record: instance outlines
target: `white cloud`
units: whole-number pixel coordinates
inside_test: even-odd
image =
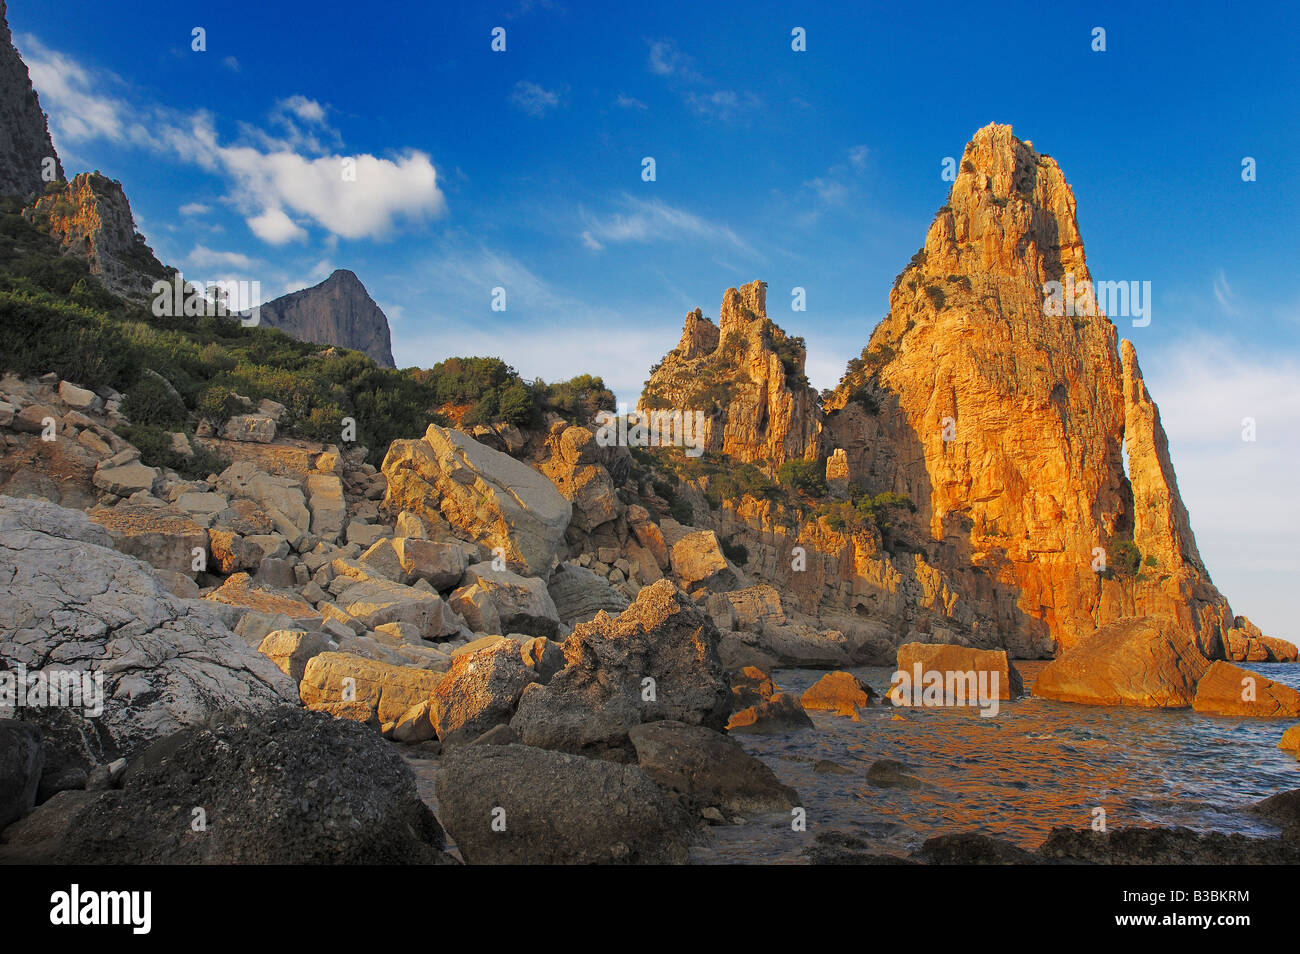
[[[601,251],[605,246],[600,242],[596,240],[589,230],[584,230],[581,234],[582,241],[586,247],[594,251]]]
[[[246,222],[255,235],[269,244],[282,245],[292,241],[299,241],[307,238],[307,232],[299,226],[280,208],[268,208],[261,214],[247,218]]]
[[[512,104],[526,113],[539,118],[545,115],[548,110],[556,108],[560,102],[560,95],[558,91],[548,90],[531,81],[521,80],[516,84],[510,98]]]
[[[230,268],[246,271],[250,271],[257,267],[259,263],[247,255],[235,252],[214,250],[199,243],[186,257],[185,263],[196,268]]]
[[[302,121],[314,124],[324,124],[326,117],[326,107],[316,101],[300,94],[296,94],[277,102],[276,107],[280,110],[291,113]]]
[[[616,105],[625,109],[629,109],[648,110],[647,104],[638,99],[627,96],[620,92],[616,99]]]
[[[672,40],[659,40],[650,42],[648,63],[652,73],[665,78],[682,96],[687,106],[698,115],[711,119],[730,120],[762,107],[762,102],[754,93],[722,88],[696,69],[692,58],[680,51]]]
[[[1227,279],[1225,271],[1221,269],[1213,280],[1213,292],[1216,300],[1223,311],[1230,315],[1236,315],[1240,313],[1236,303],[1236,297]]]
[[[269,114],[270,131],[239,123],[240,138],[225,144],[211,115],[201,111],[186,115],[155,104],[135,103],[107,91],[124,87],[120,79],[107,71],[89,70],[66,55],[48,49],[32,36],[22,38],[30,71],[59,141],[72,143],[100,139],[140,146],[196,165],[228,181],[226,201],[241,211],[253,233],[274,245],[303,238],[309,220],[336,236],[352,239],[385,237],[400,220],[419,221],[442,214],[447,206],[429,156],[413,149],[386,159],[367,154],[344,157],[340,135],[326,124],[330,107],[299,93],[277,101]],[[356,181],[345,181],[342,171],[345,158],[355,161]]]
[[[223,65],[235,72],[240,72],[241,67],[239,62],[235,56],[227,56],[222,61]]]
[[[191,216],[204,215],[208,214],[212,211],[212,207],[206,204],[198,202],[192,202],[181,205],[178,211],[183,216]]]

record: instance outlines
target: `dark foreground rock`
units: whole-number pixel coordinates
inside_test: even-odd
[[[915,855],[917,859],[932,865],[1001,865],[1042,864],[1044,859],[1009,842],[981,834],[968,832],[941,835],[927,839]]]
[[[1103,833],[1087,829],[1054,829],[1038,852],[1047,859],[1098,864],[1144,865],[1188,865],[1293,864],[1300,863],[1300,844],[1294,840],[1254,838],[1240,834],[1202,833],[1180,828],[1122,828]]]
[[[44,756],[38,730],[17,720],[0,720],[0,830],[31,810],[34,804],[44,765]]]
[[[446,751],[436,785],[441,817],[467,864],[499,864],[686,863],[691,820],[683,808],[637,767],[515,744],[458,746]]]
[[[436,819],[416,794],[414,777],[397,751],[365,726],[286,705],[257,714],[226,712],[204,727],[187,728],[153,743],[130,762],[119,788],[102,791],[64,791],[3,832],[0,863],[217,864],[412,864],[450,860],[442,851],[444,835]]]
[[[781,783],[767,765],[745,752],[739,743],[707,728],[664,720],[635,727],[628,733],[636,750],[638,763],[648,776],[661,785],[685,796],[694,808],[716,807],[731,813],[744,815],[789,810],[801,804],[796,790]]]

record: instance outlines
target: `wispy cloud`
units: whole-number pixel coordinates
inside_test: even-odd
[[[561,93],[557,90],[548,90],[532,81],[521,80],[515,85],[509,100],[515,107],[528,114],[539,118],[545,116],[547,112],[558,107],[561,101]]]
[[[597,251],[606,244],[693,241],[727,245],[753,254],[753,249],[731,228],[711,222],[695,214],[656,199],[648,200],[638,199],[625,194],[621,199],[623,210],[602,216],[584,214],[583,242],[590,248]]]
[[[648,66],[652,73],[663,78],[679,92],[688,108],[701,117],[722,121],[739,120],[763,107],[760,98],[751,92],[723,88],[696,68],[693,58],[681,51],[672,39],[662,39],[649,42]]]
[[[615,101],[617,106],[625,109],[648,110],[647,104],[638,99],[626,95],[620,92]]]

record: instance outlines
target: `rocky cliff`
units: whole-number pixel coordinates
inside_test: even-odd
[[[260,325],[277,328],[298,339],[325,345],[334,345],[364,352],[382,366],[394,367],[389,326],[385,314],[373,300],[357,276],[349,270],[338,269],[320,284],[283,296],[261,306]]]
[[[1090,281],[1072,192],[1056,162],[1014,137],[1009,126],[989,125],[967,145],[949,200],[930,225],[924,246],[895,282],[889,311],[827,405],[832,443],[847,452],[850,478],[870,488],[904,493],[919,506],[915,520],[927,532],[929,558],[953,580],[984,578],[980,587],[995,595],[997,626],[1050,637],[1066,649],[1111,619],[1139,615],[1171,616],[1193,628],[1208,654],[1233,623],[1226,601],[1214,588],[1197,553],[1186,510],[1179,497],[1165,435],[1128,341],[1120,354],[1115,326],[1104,314],[1055,314],[1043,304],[1045,282]]]
[[[822,431],[816,391],[810,387],[804,372],[806,353],[802,339],[789,336],[767,317],[765,305],[766,283],[757,281],[727,291],[721,304],[719,325],[715,325],[697,309],[687,315],[680,344],[653,369],[638,405],[638,411],[673,410],[701,410],[705,412],[705,449],[725,453],[738,459],[773,468],[790,459],[817,457]]]
[[[0,0],[0,195],[17,195],[25,198],[40,193],[46,184],[41,172],[52,161],[53,181],[63,181],[63,171],[49,134],[46,118],[31,82],[27,68],[13,44],[7,20],[6,4]]]
[[[79,174],[62,188],[38,199],[23,212],[27,218],[50,232],[61,243],[64,253],[86,259],[92,273],[110,290],[132,300],[144,302],[152,298],[151,289],[155,281],[170,277],[173,271],[160,263],[140,233],[136,231],[130,204],[119,182],[95,172]]]

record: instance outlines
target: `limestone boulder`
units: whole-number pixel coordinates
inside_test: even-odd
[[[701,586],[711,590],[723,590],[732,588],[740,584],[741,576],[723,554],[716,533],[711,530],[699,530],[686,534],[673,544],[670,551],[671,570],[685,589],[692,590]]]
[[[572,505],[544,475],[509,456],[488,447],[459,432],[431,425],[422,439],[393,441],[381,469],[387,480],[386,502],[389,512],[410,511],[423,518],[428,514],[445,518],[457,532],[474,541],[502,551],[506,560],[525,563],[533,574],[548,573],[564,548],[564,534],[572,515]]]
[[[519,646],[512,640],[504,639],[489,647],[456,656],[435,689],[431,702],[430,717],[439,739],[445,744],[472,740],[494,726],[509,723],[524,687],[536,680],[537,673],[524,663]]]
[[[577,752],[628,748],[627,730],[638,724],[669,719],[720,730],[725,724],[730,707],[730,686],[717,653],[718,634],[710,619],[669,580],[642,589],[635,602],[616,618],[604,613],[576,627],[564,643],[565,667],[546,684],[526,687],[511,723],[526,744]]]
[[[996,681],[997,699],[1007,700],[1017,698],[1024,694],[1023,680],[1005,650],[981,650],[955,644],[910,642],[900,646],[897,655],[897,670],[906,673],[914,686],[918,685],[915,678],[918,664],[920,674],[936,672],[944,674],[953,673],[976,673],[979,685],[978,674],[987,674],[986,683],[991,696]]]
[[[303,705],[309,708],[338,714],[351,719],[354,715],[337,708],[342,704],[353,704],[376,717],[381,726],[395,724],[415,705],[431,700],[442,675],[429,670],[393,665],[340,652],[326,652],[314,656],[307,662],[299,689]]]
[[[1209,714],[1266,718],[1295,718],[1300,716],[1300,691],[1224,661],[1216,661],[1208,669],[1197,684],[1192,706],[1195,711]]]
[[[336,542],[347,524],[347,507],[342,482],[339,477],[331,473],[314,472],[307,474],[305,481],[308,507],[310,512],[310,533],[328,542]]]
[[[370,630],[381,624],[398,622],[413,625],[425,639],[435,640],[445,638],[459,633],[465,623],[438,594],[382,579],[371,579],[349,585],[338,594],[338,606]]]
[[[1123,619],[1105,626],[1044,668],[1035,682],[1033,694],[1046,699],[1095,705],[1122,705],[1179,708],[1192,706],[1197,685],[1212,664],[1200,651],[1194,638],[1176,622],[1165,618],[1136,617]]]
[[[206,561],[208,546],[208,531],[196,523],[186,513],[172,508],[129,504],[120,504],[111,508],[95,508],[89,512],[89,518],[107,529],[117,550],[148,563],[157,569],[193,575],[196,555]]]
[[[557,568],[547,584],[547,590],[556,608],[560,621],[571,627],[591,619],[602,611],[614,614],[621,613],[629,604],[628,598],[609,583],[607,579],[599,576],[589,569],[575,564],[567,563]]]
[[[485,595],[498,623],[498,632],[526,634],[532,636],[553,637],[559,628],[560,617],[544,581],[537,577],[524,577],[509,570],[495,570],[491,562],[481,562],[469,566],[463,576],[465,585],[451,595],[452,606],[457,607],[459,600],[479,606],[478,593]],[[492,613],[479,617],[479,623],[491,623]],[[461,591],[476,588],[477,593],[467,595]]]
[[[850,672],[839,671],[824,675],[800,696],[800,704],[805,710],[830,712],[859,721],[858,709],[870,706],[875,693]]]
[[[267,444],[273,443],[276,436],[276,422],[271,416],[260,414],[247,414],[231,417],[222,428],[222,436],[227,440]]]
[[[276,630],[267,634],[258,647],[258,651],[267,657],[298,686],[302,682],[307,664],[314,657],[328,651],[330,643],[327,637],[320,633],[303,630]]]
[[[138,492],[152,493],[160,477],[160,472],[155,468],[146,466],[137,461],[115,465],[105,462],[96,469],[92,478],[92,483],[95,488],[121,497],[128,497]]]

